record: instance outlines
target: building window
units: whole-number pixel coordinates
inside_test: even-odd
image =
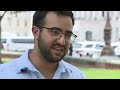
[[[105,17],[104,12],[103,10],[102,12],[102,16]]]
[[[86,34],[86,39],[87,41],[91,41],[92,39],[92,32],[91,31],[87,31]]]
[[[25,20],[25,26],[27,26],[27,20]]]

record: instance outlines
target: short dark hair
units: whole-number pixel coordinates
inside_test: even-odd
[[[73,11],[36,11],[33,16],[33,26],[38,26],[36,27],[41,26],[45,25],[44,24],[44,20],[48,12],[54,12],[58,15],[69,16],[72,20],[73,26],[74,24],[74,16],[72,12]]]

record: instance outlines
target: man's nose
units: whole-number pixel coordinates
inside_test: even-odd
[[[61,45],[65,45],[66,41],[65,39],[65,35],[61,35],[61,37],[56,41]]]

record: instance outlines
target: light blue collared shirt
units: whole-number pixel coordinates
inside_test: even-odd
[[[42,73],[37,70],[33,65],[28,58],[28,51],[30,50],[25,51],[19,58],[18,58],[10,61],[6,63],[0,65],[0,79],[45,79],[45,78],[42,74]],[[53,79],[84,79],[86,78],[83,72],[81,71],[76,67],[62,60],[61,60],[58,65],[58,67],[54,75]],[[26,68],[25,72],[23,71],[22,73],[21,69],[25,69]]]

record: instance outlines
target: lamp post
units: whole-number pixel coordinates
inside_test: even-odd
[[[104,36],[105,46],[102,51],[101,54],[101,56],[114,56],[115,55],[114,52],[113,48],[111,46],[111,32],[112,30],[109,17],[109,10],[107,13],[107,19],[104,31]]]

